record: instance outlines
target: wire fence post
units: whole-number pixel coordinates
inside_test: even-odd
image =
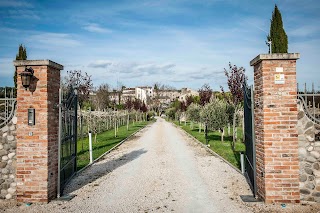
[[[92,147],[92,133],[93,132],[89,131],[89,150],[90,160],[90,164],[94,163],[93,162]]]

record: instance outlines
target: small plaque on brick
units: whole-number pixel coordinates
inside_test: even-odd
[[[275,74],[274,77],[275,84],[284,84],[285,83],[285,79],[284,74]]]
[[[283,72],[283,67],[276,67],[276,72]]]

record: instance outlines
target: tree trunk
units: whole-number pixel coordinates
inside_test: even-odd
[[[238,134],[237,128],[239,127],[235,127],[235,142],[237,142]]]
[[[237,110],[235,110],[233,117],[233,132],[232,147],[233,151],[235,149],[236,135],[236,130],[235,132],[236,128],[236,116]]]
[[[128,113],[127,120],[127,132],[129,129],[129,115]]]
[[[244,138],[245,133],[244,124],[244,115],[243,113],[242,120],[242,141],[244,144],[245,140],[245,136]]]
[[[230,136],[230,130],[231,132],[230,123],[228,123],[228,134],[227,132],[228,135],[226,136]]]
[[[198,123],[199,127],[199,133],[201,133],[201,122]]]
[[[225,131],[223,126],[221,133],[221,142],[224,142],[224,135]]]
[[[83,137],[83,130],[82,119],[81,108],[79,112],[79,116],[80,120],[79,118],[80,123],[79,121],[80,125],[80,134],[81,134],[80,138],[82,139]],[[82,141],[81,147],[82,145],[82,152],[84,149],[84,144],[83,140],[80,141]]]
[[[114,129],[115,137],[117,137],[117,130],[116,123],[116,119],[114,119]]]

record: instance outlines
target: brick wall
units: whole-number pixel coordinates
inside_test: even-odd
[[[299,171],[298,148],[298,135],[296,127],[297,122],[296,75],[296,61],[299,57],[299,54],[270,54],[266,55],[259,55],[249,63],[254,67],[255,110],[254,108],[255,121],[257,177],[257,195],[267,203],[279,202],[284,203],[296,203],[300,202],[299,185]],[[276,85],[275,76],[282,73],[285,76],[283,85],[278,78]]]
[[[18,76],[17,103],[17,170],[16,174],[17,186],[17,200],[21,202],[46,202],[55,197],[57,193],[58,155],[58,106],[59,100],[60,70],[64,68],[60,65],[48,60],[36,61],[25,60],[27,61],[14,61],[18,75],[24,70],[26,66],[33,68],[35,78],[29,89],[25,90],[22,86],[20,76]],[[35,126],[29,126],[27,120],[27,114],[28,108],[35,108]]]

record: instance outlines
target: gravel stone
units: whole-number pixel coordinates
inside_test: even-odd
[[[308,149],[306,150],[310,152],[315,148],[313,146],[309,146],[305,149]]]
[[[11,199],[12,197],[12,195],[10,194],[8,194],[4,197],[7,199]]]
[[[1,172],[3,173],[1,174],[8,174],[9,172],[10,171],[6,168],[3,168]]]
[[[307,174],[312,175],[313,174],[313,170],[309,168],[306,168],[304,169]]]
[[[13,125],[8,128],[12,131],[14,131],[16,129],[15,125]]]
[[[310,191],[306,189],[300,189],[300,193],[303,194],[310,194]]]
[[[8,160],[8,156],[4,155],[6,156],[2,156],[2,161],[7,161]]]
[[[310,175],[308,178],[309,181],[313,181],[315,179],[314,176]]]
[[[8,193],[13,194],[17,191],[16,190],[15,188],[10,188],[6,191],[8,191]]]
[[[15,156],[15,153],[13,152],[8,154],[8,158],[11,159]]]
[[[315,186],[313,183],[309,183],[305,185],[306,187],[307,188],[312,190],[316,187]]]
[[[303,174],[301,175],[300,176],[300,182],[305,182],[307,179],[307,175]]]
[[[313,191],[312,196],[319,197],[320,197],[320,192],[314,192]]]
[[[12,119],[12,122],[14,125],[17,124],[17,117],[15,115]]]
[[[309,129],[307,128],[312,127],[314,126],[314,123],[311,121],[307,122],[304,128],[305,129]],[[310,130],[313,131],[314,131],[313,128]]]
[[[315,158],[319,158],[320,157],[320,153],[316,151],[311,151],[310,154],[312,156]]]
[[[14,140],[14,136],[10,135],[8,135],[7,138],[8,141],[13,141]]]
[[[299,155],[301,157],[306,157],[307,154],[307,150],[305,148],[301,147],[298,149]]]
[[[0,162],[0,168],[5,168],[7,164],[6,162]]]
[[[8,130],[8,126],[7,125],[5,126],[0,130],[3,132],[7,132]]]
[[[2,149],[1,151],[0,149],[0,156],[2,156],[7,155],[7,151],[6,151]]]
[[[316,159],[314,157],[310,156],[309,155],[306,159],[306,161],[312,163],[316,162]]]

